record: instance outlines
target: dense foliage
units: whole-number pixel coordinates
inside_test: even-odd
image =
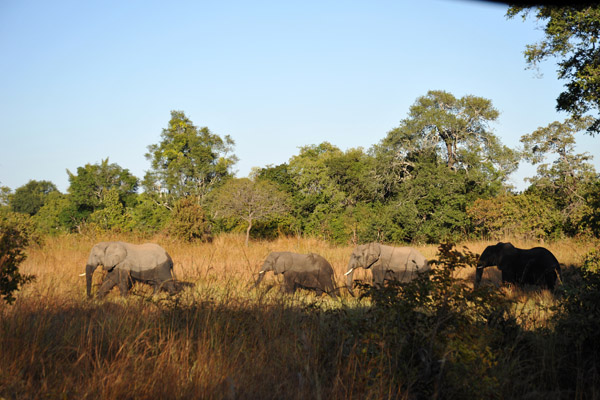
[[[574,2],[573,6],[559,7],[550,5],[523,7],[519,6],[511,7],[506,14],[510,19],[522,14],[524,20],[531,11],[542,26],[545,36],[541,41],[527,46],[525,53],[526,61],[530,67],[535,67],[541,62],[548,59],[558,59],[558,78],[565,80],[565,91],[561,93],[557,99],[557,110],[568,112],[577,119],[592,111],[596,116],[600,110],[600,50],[597,45],[600,32],[600,7],[594,2]],[[596,118],[587,130],[592,133],[600,133],[600,119]]]
[[[67,195],[58,192],[52,183],[32,181],[13,192],[4,186],[0,192],[0,206],[30,215],[41,233],[78,232],[133,232],[143,235],[162,233],[184,240],[207,240],[222,231],[245,231],[247,236],[271,238],[281,234],[308,235],[341,244],[374,241],[436,243],[446,239],[457,240],[472,237],[558,238],[563,236],[598,235],[600,204],[597,197],[600,180],[590,161],[591,155],[574,153],[575,135],[587,129],[594,120],[588,117],[555,122],[522,136],[523,150],[511,149],[504,145],[491,127],[499,115],[491,100],[471,95],[458,98],[448,92],[437,90],[417,98],[404,120],[369,149],[355,148],[344,150],[328,142],[303,146],[286,163],[254,169],[249,178],[233,178],[232,169],[237,159],[232,152],[234,143],[228,136],[220,137],[205,127],[198,129],[182,111],[173,111],[159,143],[148,146],[151,167],[142,181],[143,192],[137,193],[140,180],[123,167],[105,160],[77,168],[76,174],[68,171],[70,184]],[[537,175],[528,178],[530,185],[524,193],[515,193],[508,181],[521,159],[538,166]]]
[[[0,304],[3,302],[10,304],[15,300],[14,294],[20,287],[34,279],[33,276],[20,273],[17,267],[26,259],[25,249],[29,245],[30,241],[35,240],[33,230],[29,220],[19,214],[7,212],[0,212]]]

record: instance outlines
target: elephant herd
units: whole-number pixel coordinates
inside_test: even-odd
[[[92,276],[97,267],[101,265],[107,272],[96,295],[102,299],[115,285],[119,288],[121,295],[126,295],[135,281],[151,285],[156,293],[161,290],[174,294],[194,284],[176,280],[173,273],[173,261],[167,252],[158,245],[149,243],[138,245],[115,241],[97,243],[92,249],[87,261],[85,274],[87,296],[91,297]],[[525,284],[543,286],[553,290],[557,282],[561,280],[560,266],[555,256],[548,250],[542,247],[527,249],[516,248],[510,243],[500,243],[487,247],[480,256],[476,269],[474,287],[480,286],[484,268],[495,265],[501,272],[503,282],[519,285]],[[346,278],[346,288],[353,296],[353,271],[358,268],[370,270],[372,274],[372,282],[376,285],[383,285],[386,280],[396,280],[407,283],[421,273],[430,269],[430,265],[421,253],[410,247],[394,247],[376,243],[370,243],[357,246],[350,257]],[[288,293],[293,293],[299,288],[314,290],[318,295],[326,293],[335,298],[339,291],[335,284],[333,267],[323,256],[314,253],[302,254],[290,252],[271,252],[266,258],[258,274],[258,278],[252,287],[258,287],[267,272],[283,275],[283,290]]]

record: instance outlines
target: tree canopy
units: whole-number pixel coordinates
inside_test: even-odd
[[[214,199],[212,208],[216,217],[235,218],[239,218],[247,223],[246,236],[246,246],[248,245],[249,235],[255,221],[265,221],[282,216],[289,210],[287,194],[279,190],[276,185],[265,180],[258,180],[254,181],[247,178],[241,179],[230,179],[219,189]]]
[[[507,12],[507,18],[513,18],[520,14],[525,20],[532,12],[543,28],[545,36],[540,42],[528,45],[524,53],[527,64],[534,69],[543,61],[549,59],[558,59],[558,78],[566,81],[565,86],[565,91],[558,96],[556,110],[569,112],[573,117],[578,118],[592,111],[596,116],[594,122],[586,129],[591,133],[600,133],[600,119],[598,115],[600,108],[600,49],[597,42],[600,36],[600,6],[596,4],[584,4],[579,6],[567,6],[511,7]]]
[[[160,143],[148,146],[146,157],[151,163],[151,169],[144,178],[144,187],[147,192],[166,195],[165,205],[171,204],[177,199],[188,196],[192,196],[202,201],[212,188],[224,179],[232,175],[231,169],[237,161],[237,156],[230,154],[235,143],[228,134],[223,138],[213,133],[206,127],[198,128],[192,122],[182,111],[172,111],[170,120],[167,128],[163,129]]]
[[[13,211],[34,215],[43,207],[49,194],[58,190],[52,182],[46,181],[41,181],[31,180],[26,184],[16,189],[14,194],[10,198],[9,202]]]

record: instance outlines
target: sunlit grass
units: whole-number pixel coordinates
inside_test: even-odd
[[[151,288],[137,284],[126,299],[113,290],[104,301],[86,300],[84,270],[88,254],[94,243],[103,240],[123,240],[139,244],[148,241],[129,236],[93,237],[70,235],[47,239],[42,246],[30,248],[21,272],[37,275],[37,279],[18,293],[16,304],[0,308],[0,397],[15,398],[296,398],[348,398],[360,393],[373,397],[394,391],[383,380],[380,387],[360,387],[361,369],[342,357],[339,338],[323,338],[327,331],[317,314],[308,314],[307,309],[335,310],[356,310],[369,304],[351,296],[343,289],[338,300],[303,290],[291,296],[280,292],[278,278],[270,274],[256,290],[250,289],[267,254],[272,251],[316,252],[329,260],[334,270],[337,285],[341,287],[353,246],[336,246],[317,239],[292,237],[252,242],[246,247],[242,235],[221,235],[211,243],[183,243],[160,237],[153,238],[172,255],[176,277],[196,284],[173,298],[164,293],[153,297]],[[500,287],[500,276],[496,268],[487,268],[483,280],[496,286],[515,302],[512,311],[524,329],[532,330],[545,324],[557,299],[549,291],[529,288]],[[577,269],[583,255],[594,247],[591,243],[567,240],[545,244],[564,265]],[[480,254],[486,246],[496,242],[469,242],[458,245]],[[436,257],[437,245],[416,246],[429,260]],[[473,282],[474,268],[456,270],[456,277]],[[515,246],[529,248],[540,243],[512,241]],[[357,270],[354,278],[368,280],[367,271]],[[94,281],[96,285],[102,280],[102,272],[97,270]],[[323,387],[323,382],[333,382],[331,387]],[[323,350],[324,341],[333,347]]]

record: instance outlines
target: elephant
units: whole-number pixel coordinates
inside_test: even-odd
[[[117,241],[101,242],[94,245],[90,253],[86,266],[86,281],[87,297],[91,297],[92,276],[98,266],[102,265],[104,270],[108,271],[97,294],[98,298],[103,298],[114,286],[118,286],[121,295],[126,295],[134,282],[143,282],[153,286],[155,295],[159,290],[166,290],[170,294],[174,294],[187,286],[194,286],[190,283],[184,282],[176,282],[172,274],[173,262],[168,253],[160,245],[149,243],[138,245]]]
[[[284,282],[284,290],[288,293],[294,293],[297,288],[301,288],[315,290],[319,296],[325,293],[329,294],[332,298],[337,298],[335,293],[337,290],[334,284],[334,274],[333,269],[330,264],[325,258],[318,254],[313,253],[307,254],[301,254],[290,252],[270,252],[266,258],[259,273],[259,276],[253,288],[257,287],[261,282],[266,272],[273,271],[275,275],[279,274],[283,274]]]
[[[415,249],[410,247],[394,247],[373,242],[371,243],[357,246],[351,255],[348,266],[348,270],[345,274],[347,277],[347,288],[350,294],[354,295],[353,288],[353,271],[360,267],[371,270],[373,283],[377,285],[383,285],[384,281],[394,279],[402,282],[406,282],[410,281],[416,277],[417,273],[430,270],[430,266],[425,257]]]
[[[531,285],[546,286],[550,291],[554,289],[557,281],[561,282],[561,269],[558,260],[550,251],[543,247],[537,247],[529,249],[522,249],[514,247],[511,243],[504,243],[500,242],[495,245],[491,245],[485,248],[477,263],[474,287],[478,288],[482,278],[484,268],[491,266],[496,266],[502,272],[502,282],[507,282],[517,284],[527,284]]]

